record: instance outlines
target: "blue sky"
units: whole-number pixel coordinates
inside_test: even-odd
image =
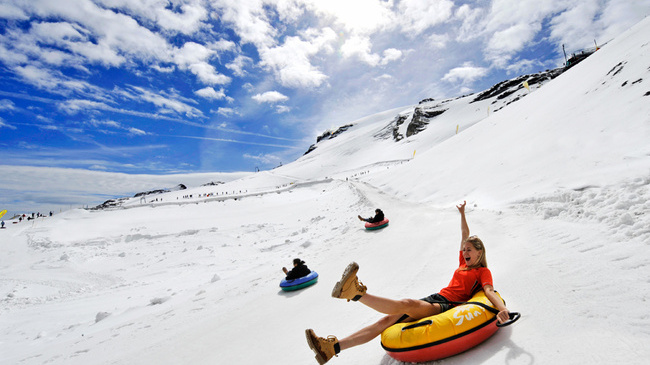
[[[415,103],[424,98],[444,98],[482,90],[505,79],[563,65],[562,43],[569,52],[608,41],[650,14],[650,0],[629,1],[579,0],[496,0],[492,1],[410,0],[216,0],[0,0],[0,165],[58,167],[136,174],[249,171],[269,169],[300,157],[322,132],[370,114]]]

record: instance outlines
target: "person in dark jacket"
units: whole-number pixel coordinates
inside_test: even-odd
[[[370,223],[375,223],[383,221],[385,219],[384,214],[381,209],[377,208],[375,211],[375,216],[371,218],[364,218],[359,215],[358,218],[362,221],[364,221]]]
[[[286,275],[286,280],[292,280],[309,275],[311,271],[305,264],[305,262],[298,258],[293,260],[293,264],[294,268],[290,271],[285,267],[281,268]]]

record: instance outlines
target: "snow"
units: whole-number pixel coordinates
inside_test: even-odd
[[[650,97],[650,42],[650,19],[646,19],[572,69],[496,112],[490,101],[469,103],[470,97],[446,101],[447,112],[435,118],[424,132],[398,142],[376,138],[398,114],[410,115],[413,106],[389,111],[352,122],[355,126],[331,140],[322,140],[314,151],[283,167],[215,185],[126,200],[121,208],[98,211],[70,210],[56,215],[19,223],[9,220],[0,234],[0,364],[316,364],[303,336],[305,328],[313,328],[318,335],[343,337],[382,317],[362,304],[331,298],[330,291],[349,261],[360,263],[359,279],[375,294],[393,298],[419,298],[436,292],[447,284],[457,264],[460,227],[456,204],[466,199],[469,228],[483,239],[496,287],[511,310],[523,313],[521,319],[470,351],[435,363],[445,364],[579,364],[644,364],[650,356],[650,318],[648,314],[650,234]],[[321,275],[318,284],[296,292],[280,291],[281,269],[298,256]],[[343,352],[331,364],[399,364],[384,353],[378,340]],[[386,214],[391,226],[379,231],[366,231],[356,215],[369,215],[379,206]]]

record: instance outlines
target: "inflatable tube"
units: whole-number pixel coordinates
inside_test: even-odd
[[[478,305],[472,304],[464,304],[437,315],[424,318],[414,322],[396,324],[386,329],[381,336],[381,344],[390,356],[397,360],[407,362],[421,362],[437,360],[463,352],[481,343],[490,337],[497,331],[496,320],[496,315]],[[492,304],[481,290],[468,301],[471,302],[480,302],[494,308]]]
[[[283,279],[280,284],[281,289],[284,291],[292,291],[301,289],[312,285],[316,283],[318,279],[318,272],[312,271],[308,275],[295,279],[289,280]]]
[[[389,222],[389,221],[387,218],[379,222],[373,223],[367,223],[365,224],[365,228],[369,230],[374,230],[383,228],[387,226]]]

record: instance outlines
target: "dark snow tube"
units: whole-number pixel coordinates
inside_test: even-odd
[[[373,230],[380,229],[385,227],[389,224],[389,220],[387,218],[379,222],[373,223],[367,223],[365,224],[365,228],[369,230]]]
[[[318,273],[312,270],[311,273],[305,276],[295,279],[289,280],[283,279],[280,284],[281,289],[284,291],[293,291],[301,289],[312,285],[316,283],[318,279]]]

